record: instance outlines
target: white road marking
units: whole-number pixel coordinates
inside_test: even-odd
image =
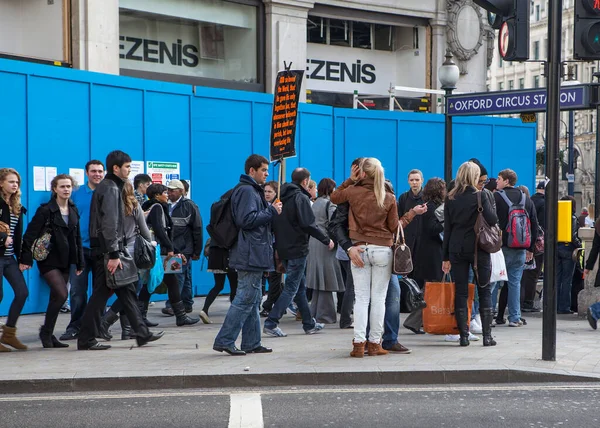
[[[505,386],[447,386],[417,387],[394,387],[388,388],[382,385],[370,387],[350,388],[325,388],[267,389],[254,389],[252,393],[257,395],[278,394],[283,394],[356,393],[401,392],[451,392],[474,391],[557,391],[580,390],[600,390],[600,386],[596,383],[588,384],[560,385],[513,385],[509,384]],[[212,391],[208,390],[192,390],[183,392],[169,391],[158,392],[152,391],[137,393],[129,393],[125,390],[120,393],[100,394],[87,394],[83,392],[60,396],[54,394],[42,395],[17,395],[5,396],[0,394],[0,401],[5,402],[40,401],[98,400],[103,399],[153,398],[188,397],[213,396],[222,396],[237,395],[231,390]]]
[[[259,393],[232,393],[230,399],[230,407],[229,428],[263,428],[264,426],[262,409],[261,396]]]

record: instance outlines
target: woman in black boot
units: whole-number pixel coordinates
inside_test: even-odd
[[[55,177],[51,182],[52,196],[49,202],[41,205],[31,221],[23,238],[22,261],[26,268],[31,267],[35,258],[41,275],[50,288],[50,297],[44,324],[41,328],[39,336],[44,348],[60,348],[70,346],[57,340],[53,333],[59,312],[68,296],[67,284],[69,279],[69,271],[72,264],[76,265],[76,275],[82,274],[84,264],[83,252],[79,224],[79,214],[77,208],[70,199],[73,188],[76,184],[72,177],[64,173]],[[32,248],[37,239],[36,249],[42,247],[40,241],[49,234],[50,238],[49,245],[49,252],[37,251],[34,255]]]
[[[451,271],[455,284],[455,313],[460,334],[460,346],[469,346],[469,341],[468,295],[469,271],[474,265],[476,237],[474,228],[478,214],[478,193],[477,186],[480,175],[480,169],[478,165],[472,162],[465,162],[458,170],[453,189],[449,193],[445,201],[444,220],[443,260],[442,267],[443,272],[447,274]],[[491,325],[493,314],[491,303],[491,291],[489,285],[491,270],[490,254],[478,249],[477,257],[476,282],[479,287],[480,312],[482,320],[483,338],[484,346],[494,346],[496,343],[491,336]],[[489,225],[495,225],[498,221],[491,193],[484,191],[480,194],[484,218]]]
[[[147,212],[146,222],[154,234],[155,239],[161,247],[161,255],[169,257],[174,256],[175,250],[172,241],[172,237],[173,223],[169,212],[167,187],[161,184],[153,184],[148,187],[146,195],[150,199],[143,204],[142,209]],[[181,295],[177,278],[175,274],[165,274],[163,281],[167,287],[169,299],[176,317],[176,322],[177,326],[191,325],[200,321],[200,317],[191,317],[186,314],[184,305],[181,299]],[[142,298],[142,293],[140,293],[140,300],[145,302],[146,300]]]

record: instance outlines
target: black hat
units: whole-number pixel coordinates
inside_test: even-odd
[[[545,183],[546,182],[542,181],[538,183],[536,189],[545,189]]]
[[[473,158],[469,160],[469,161],[474,163],[479,166],[480,170],[480,176],[488,175],[488,171],[487,170],[481,163],[478,159],[474,158]]]

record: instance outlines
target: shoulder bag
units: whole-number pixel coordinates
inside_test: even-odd
[[[392,246],[392,252],[393,256],[392,263],[392,273],[398,275],[406,275],[413,271],[413,266],[410,248],[406,244],[402,226],[400,222],[399,223],[394,244]]]
[[[50,223],[50,216],[46,220],[44,227],[39,237],[34,241],[31,249],[34,260],[39,261],[37,262],[46,260],[50,252],[52,247],[51,241],[52,233],[51,235],[52,229]]]
[[[500,250],[502,246],[502,234],[498,224],[490,226],[484,218],[481,197],[481,191],[477,191],[478,213],[477,219],[475,224],[476,244],[476,249],[478,248],[488,253],[494,253]]]
[[[108,252],[104,256],[104,265],[106,277],[106,284],[109,289],[118,289],[138,282],[138,269],[133,259],[126,249],[118,253],[122,266],[122,268],[117,269],[113,275],[108,270],[107,265],[110,259]]]

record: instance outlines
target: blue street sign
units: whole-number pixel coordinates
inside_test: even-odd
[[[544,112],[546,108],[546,101],[547,93],[546,89],[531,89],[514,91],[478,93],[455,95],[447,97],[447,114],[451,116],[474,115],[513,114],[527,112]],[[561,110],[591,109],[589,100],[590,85],[576,85],[561,88],[560,98]]]

